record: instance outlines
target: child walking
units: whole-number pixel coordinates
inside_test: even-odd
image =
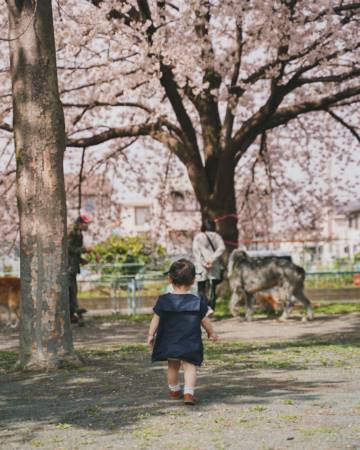
[[[195,405],[194,391],[196,383],[197,367],[201,365],[203,360],[203,345],[201,335],[201,326],[206,330],[208,337],[215,341],[219,340],[208,317],[212,310],[207,305],[205,300],[189,292],[195,280],[195,267],[191,261],[185,259],[181,259],[174,262],[171,266],[168,275],[174,291],[160,296],[154,308],[154,315],[150,324],[148,339],[148,344],[153,347],[152,356],[152,361],[168,361],[168,377],[169,394],[171,398],[178,399],[182,398],[179,380],[179,371],[182,364],[184,374],[184,403],[188,405]]]

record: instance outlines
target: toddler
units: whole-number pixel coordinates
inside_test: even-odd
[[[181,399],[181,388],[179,382],[179,371],[182,364],[184,374],[184,403],[188,405],[195,405],[194,393],[196,381],[196,368],[202,364],[203,358],[203,347],[201,335],[201,326],[206,330],[208,337],[215,341],[219,340],[208,317],[212,310],[207,305],[205,300],[189,292],[195,280],[195,268],[191,260],[181,259],[171,265],[168,275],[174,292],[160,295],[154,308],[154,315],[150,324],[148,339],[148,344],[153,347],[152,356],[152,361],[168,361],[168,378],[169,394],[172,399]]]

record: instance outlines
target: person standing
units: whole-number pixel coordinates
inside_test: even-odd
[[[80,273],[80,265],[86,262],[81,256],[88,251],[83,244],[83,236],[82,232],[88,230],[89,223],[91,222],[90,218],[85,215],[80,215],[76,220],[68,235],[68,270],[69,292],[70,314],[70,319],[71,323],[79,323],[79,325],[83,325],[83,315],[87,310],[79,308],[77,296],[78,289],[77,288],[77,274]]]
[[[215,221],[206,218],[201,228],[201,232],[196,234],[193,241],[193,254],[196,266],[198,293],[205,298],[212,309],[215,310],[216,306],[216,287],[222,280],[223,263],[221,257],[225,251],[225,245],[223,239],[216,231]]]

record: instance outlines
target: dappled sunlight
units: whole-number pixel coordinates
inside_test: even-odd
[[[94,338],[101,327],[93,329],[91,339],[86,339],[91,330],[75,329],[76,340],[80,334],[79,354],[84,361],[84,366],[77,368],[66,368],[47,374],[25,373],[8,371],[16,360],[16,352],[1,352],[5,372],[1,374],[2,420],[0,427],[0,438],[20,448],[26,442],[32,441],[50,449],[55,445],[70,447],[85,445],[104,448],[120,436],[125,448],[146,448],[161,447],[160,439],[170,440],[178,424],[194,427],[201,434],[200,429],[208,430],[211,436],[221,433],[234,433],[241,430],[251,433],[255,432],[266,435],[267,423],[276,427],[291,426],[293,434],[301,423],[301,433],[308,438],[324,431],[326,426],[333,431],[335,426],[321,421],[322,415],[331,401],[341,409],[337,396],[346,398],[347,406],[356,413],[356,400],[352,396],[356,385],[351,380],[360,375],[360,342],[353,334],[335,335],[330,340],[320,335],[311,339],[256,341],[250,340],[223,341],[218,344],[206,344],[204,365],[199,371],[197,394],[200,402],[192,409],[186,408],[182,402],[167,399],[166,364],[151,364],[149,350],[145,344],[131,344],[132,339],[147,327],[147,323],[133,324],[122,321],[115,323],[127,337],[127,344],[103,342]],[[320,423],[317,428],[307,418],[308,410],[317,411]],[[186,448],[191,448],[190,440]]]

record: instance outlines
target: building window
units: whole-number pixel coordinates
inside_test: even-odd
[[[147,223],[150,219],[150,208],[148,207],[135,207],[135,225],[140,226],[147,224]]]
[[[172,211],[200,211],[200,205],[197,201],[193,194],[187,191],[183,192],[175,190],[170,192],[170,199],[172,207]]]

